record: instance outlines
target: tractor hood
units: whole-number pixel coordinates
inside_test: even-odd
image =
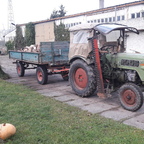
[[[125,59],[136,60],[143,60],[144,62],[144,54],[132,53],[117,53],[117,58]]]
[[[135,68],[134,67],[144,66],[144,54],[124,53],[118,53],[114,55],[110,54],[107,54],[106,56],[109,61],[113,66],[111,67],[117,67],[122,68],[120,67],[125,67],[126,69],[131,67]]]

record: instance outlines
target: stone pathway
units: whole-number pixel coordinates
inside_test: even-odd
[[[101,99],[94,95],[88,98],[82,98],[74,94],[69,84],[69,82],[65,81],[64,82],[61,76],[62,75],[52,75],[48,77],[48,84],[44,85],[40,85],[37,83],[35,74],[35,70],[27,70],[24,77],[18,77],[16,71],[16,67],[13,63],[12,65],[13,60],[11,60],[6,56],[0,56],[0,64],[3,68],[3,70],[11,76],[11,79],[7,80],[9,82],[20,84],[24,85],[32,89],[45,96],[50,97],[54,99],[68,104],[69,105],[73,106],[78,107],[81,109],[95,114],[96,113],[104,117],[119,121],[125,124],[136,127],[140,129],[144,130],[144,104],[141,109],[136,112],[131,112],[123,109],[121,106],[116,93],[115,92],[111,98],[103,99]]]

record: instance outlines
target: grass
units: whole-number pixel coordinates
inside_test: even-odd
[[[14,125],[18,129],[15,135],[8,139],[3,143],[8,144],[144,144],[144,131],[139,129],[134,128],[112,120],[104,118],[96,114],[91,114],[87,112],[60,102],[50,98],[41,95],[25,87],[18,85],[8,83],[0,79],[0,119],[1,123],[10,123]]]

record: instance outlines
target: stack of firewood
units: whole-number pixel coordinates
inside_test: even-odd
[[[27,52],[39,52],[40,50],[39,51],[39,46],[37,45],[29,45],[31,46],[27,46],[22,49],[22,51]]]

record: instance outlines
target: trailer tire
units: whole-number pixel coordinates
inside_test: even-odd
[[[19,77],[23,77],[25,73],[24,63],[23,65],[22,62],[18,62],[17,61],[16,66],[17,73]]]
[[[38,66],[36,70],[36,76],[38,83],[42,85],[46,84],[48,80],[48,76],[46,67],[44,66]]]
[[[82,97],[86,97],[90,96],[95,92],[96,88],[96,80],[95,76],[94,71],[91,66],[87,65],[83,60],[76,60],[71,64],[69,74],[69,78],[70,84],[72,88],[76,94]]]
[[[118,93],[119,95],[120,102],[123,108],[130,111],[136,111],[141,108],[141,107],[143,104],[143,94],[139,86],[136,85],[132,83],[129,83],[122,85],[120,88]]]

